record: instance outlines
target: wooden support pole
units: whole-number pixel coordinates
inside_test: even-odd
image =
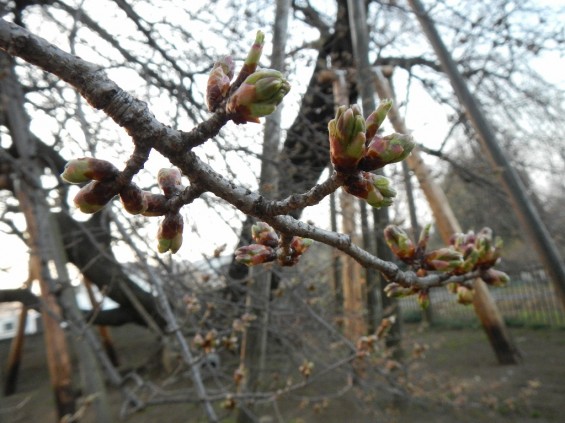
[[[7,396],[14,394],[16,392],[17,380],[22,357],[23,348],[25,339],[25,329],[27,321],[28,312],[28,308],[22,304],[20,314],[18,320],[18,325],[16,334],[11,343],[10,350],[7,362],[4,389],[4,395]]]

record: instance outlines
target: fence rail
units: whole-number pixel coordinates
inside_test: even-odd
[[[528,269],[509,273],[512,281],[508,286],[501,288],[492,288],[491,293],[504,319],[509,326],[548,327],[565,329],[565,309],[559,301],[553,286],[542,269]],[[445,289],[433,289],[431,295],[432,323],[438,325],[457,326],[480,325],[472,306],[462,306],[456,302],[456,297]],[[405,321],[418,321],[422,319],[422,312],[414,297],[407,297],[400,300],[402,314]]]

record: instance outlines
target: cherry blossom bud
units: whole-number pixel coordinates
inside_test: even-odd
[[[256,243],[270,247],[275,248],[279,245],[279,238],[277,234],[271,226],[264,222],[258,222],[252,226],[252,238]]]
[[[273,261],[276,259],[276,254],[274,249],[270,247],[264,245],[258,244],[252,244],[250,245],[241,247],[236,250],[235,254],[235,260],[243,264],[251,267],[257,265]]]
[[[215,63],[213,68],[210,73],[207,84],[206,100],[209,111],[214,112],[216,109],[228,95],[230,87],[230,82],[234,74],[234,68],[235,66],[233,60],[230,56],[226,56]]]
[[[164,168],[159,170],[157,177],[158,183],[160,187],[163,191],[166,197],[169,198],[174,195],[180,192],[182,190],[181,171],[177,168]]]
[[[428,308],[430,304],[430,300],[429,291],[427,290],[422,290],[418,292],[418,295],[417,300],[420,307],[424,310]]]
[[[119,174],[119,170],[114,165],[107,161],[94,158],[85,157],[68,161],[61,176],[66,182],[76,184],[87,182],[91,180],[104,181],[112,180]]]
[[[402,260],[410,261],[414,257],[415,249],[414,243],[403,229],[394,225],[388,225],[384,231],[384,237],[387,244],[393,253]]]
[[[382,137],[376,134],[368,144],[364,155],[359,164],[359,170],[371,171],[379,169],[388,164],[395,163],[404,160],[411,152],[415,145],[412,136],[395,133]]]
[[[273,113],[276,107],[290,90],[290,85],[279,71],[268,69],[255,72],[248,77],[230,97],[226,109],[235,123],[239,124],[249,122],[259,123],[259,118]]]
[[[385,286],[384,292],[388,297],[395,298],[399,298],[408,296],[414,294],[416,291],[412,288],[402,286],[397,283],[393,282]]]
[[[254,43],[249,51],[245,61],[238,78],[242,78],[244,79],[251,74],[256,71],[260,58],[261,57],[265,39],[265,34],[261,31],[257,31],[256,36]]]
[[[450,246],[451,247],[446,247],[435,250],[429,253],[424,256],[424,263],[427,269],[431,270],[435,270],[443,272],[451,272],[463,264],[463,257],[461,253]]]
[[[473,303],[474,297],[474,290],[466,287],[460,284],[457,288],[457,302],[464,305],[469,305]]]
[[[425,225],[420,234],[416,248],[418,252],[418,254],[422,254],[426,251],[430,236],[431,224],[426,224],[428,225]]]
[[[75,205],[84,213],[90,214],[95,213],[103,208],[117,193],[111,185],[103,182],[96,181],[92,181],[81,188],[74,198]]]
[[[164,195],[160,194],[154,194],[150,192],[144,191],[142,193],[147,204],[146,210],[142,212],[142,215],[147,216],[162,216],[166,214],[169,210],[167,206],[167,199]]]
[[[308,249],[313,243],[312,239],[295,236],[292,240],[290,246],[294,253],[295,254],[299,256],[305,253]]]
[[[142,213],[146,211],[148,206],[148,201],[142,190],[135,184],[131,183],[123,188],[122,189],[119,194],[121,202],[122,202],[126,211],[132,214],[138,214]]]
[[[390,180],[382,175],[378,175],[366,172],[360,172],[347,178],[343,187],[345,191],[359,198],[366,200],[368,204],[375,208],[386,207],[391,205],[396,192],[390,185]]]
[[[393,103],[391,99],[383,99],[380,103],[375,111],[368,116],[366,120],[366,140],[372,140],[375,135],[382,124],[391,108]]]
[[[184,224],[183,219],[180,213],[176,212],[172,213],[167,213],[164,219],[160,224],[157,236],[158,242],[158,252],[163,253],[169,251],[174,254],[180,249],[183,241],[183,232]]]
[[[481,279],[487,284],[492,286],[499,287],[506,285],[510,282],[510,277],[504,272],[494,269],[490,268],[481,273]]]
[[[357,166],[365,150],[365,121],[358,106],[354,105],[349,108],[342,106],[337,109],[335,118],[328,123],[330,150],[330,157],[333,165],[337,172],[352,173],[357,170]]]

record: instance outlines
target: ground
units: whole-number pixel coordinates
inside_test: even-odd
[[[412,360],[411,351],[419,351],[418,358],[412,361],[406,374],[406,385],[412,393],[412,399],[400,409],[379,402],[353,400],[351,396],[360,394],[360,390],[353,389],[344,397],[325,402],[306,404],[290,398],[281,400],[279,410],[283,421],[296,423],[303,422],[419,422],[565,422],[565,413],[562,409],[565,398],[565,330],[511,328],[511,334],[523,357],[521,364],[499,366],[484,334],[480,329],[424,329],[417,325],[406,325],[404,340],[406,355]],[[25,422],[55,422],[41,336],[31,336],[26,341],[17,395],[0,398],[0,423]],[[113,330],[113,336],[122,361],[133,367],[142,364],[145,356],[156,351],[145,331],[131,326]],[[131,416],[126,421],[136,423],[162,421],[165,414],[168,423],[204,421],[198,407],[184,404],[169,405],[153,406],[140,413]],[[3,340],[0,344],[0,361],[5,363],[10,343]],[[116,409],[116,421],[121,397],[118,392],[111,392],[111,400]],[[381,409],[387,409],[377,415],[371,412],[378,402]],[[272,414],[263,421],[280,421]],[[225,421],[235,421],[234,415],[227,415]]]

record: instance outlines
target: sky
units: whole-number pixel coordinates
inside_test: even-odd
[[[232,251],[239,235],[224,221],[225,217],[220,215],[214,208],[210,209],[204,201],[198,200],[193,204],[184,208],[182,213],[186,216],[184,245],[178,255],[178,259],[194,261],[202,259],[202,254],[210,255],[218,247],[225,243],[229,244],[226,252]],[[444,110],[431,99],[423,89],[416,84],[408,109],[402,109],[409,127],[418,142],[432,148],[437,148],[447,131],[448,125]],[[20,240],[13,237],[6,238],[0,234],[2,245],[8,245],[10,254],[0,254],[0,268],[8,271],[0,273],[4,285],[19,286],[27,277],[27,248]],[[565,86],[565,59],[549,53],[534,64],[548,80]],[[327,198],[320,205],[307,209],[303,216],[304,220],[313,219],[322,227],[329,228],[328,203]],[[130,71],[110,69],[108,74],[126,89],[133,91],[139,82],[137,77]],[[284,105],[288,112],[284,114],[283,125],[288,127],[293,120],[292,105],[297,99],[299,90],[293,90]],[[168,104],[165,96],[161,101],[158,97],[152,99],[153,110],[157,117],[163,120],[168,119],[164,111]],[[150,244],[156,244],[157,219],[153,219],[150,223],[146,224],[142,232]],[[86,59],[96,62],[101,58],[90,46],[78,45],[80,55]],[[168,166],[167,162],[153,155],[149,167],[155,174],[159,167]],[[124,249],[116,249],[117,257],[123,261],[129,261],[134,259],[131,253]],[[244,129],[250,140],[258,135],[262,127],[258,126]],[[35,119],[32,129],[39,132],[45,122]],[[301,81],[292,81],[296,84],[304,84],[310,76],[308,72],[302,72],[301,76],[307,78]],[[404,98],[403,83],[398,83],[398,98]],[[239,217],[235,212],[228,212],[230,221],[235,222]],[[80,130],[69,128],[70,132],[80,138]],[[121,133],[122,140],[126,145],[130,142],[126,135]],[[37,25],[43,21],[39,15]],[[104,8],[95,9],[102,13]],[[393,130],[387,125],[388,132]],[[119,20],[116,25],[123,25]]]

